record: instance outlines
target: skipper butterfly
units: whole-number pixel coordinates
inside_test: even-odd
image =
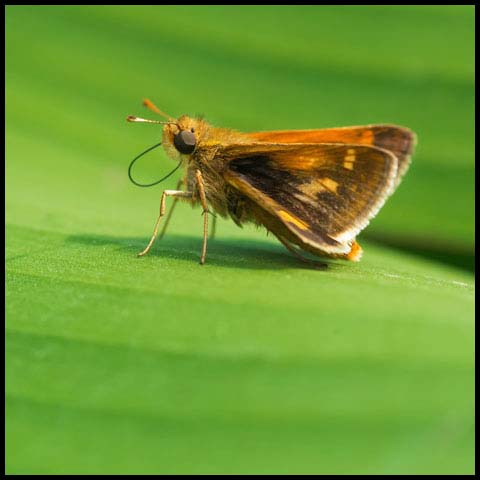
[[[249,222],[261,225],[274,234],[287,249],[302,260],[312,262],[300,252],[358,262],[363,251],[355,239],[394,191],[407,171],[416,142],[416,135],[408,128],[385,124],[321,129],[273,131],[242,133],[229,129],[213,127],[204,120],[183,115],[175,119],[163,113],[150,100],[144,100],[144,105],[167,120],[165,121],[148,120],[130,115],[126,121],[163,124],[163,141],[134,158],[130,165],[129,177],[138,186],[150,186],[159,183],[183,165],[185,172],[176,190],[165,190],[161,196],[160,211],[151,240],[139,256],[148,252],[158,234],[160,223],[166,212],[166,198],[171,196],[175,199],[160,236],[164,234],[177,199],[183,199],[193,204],[200,204],[203,210],[203,245],[200,260],[201,265],[205,262],[208,236],[208,212],[229,217],[239,226]],[[151,184],[140,184],[132,178],[131,171],[134,163],[144,154],[161,145],[169,157],[178,160],[178,166],[165,177]]]

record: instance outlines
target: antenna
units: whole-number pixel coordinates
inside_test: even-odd
[[[129,115],[126,119],[127,122],[138,123],[143,123],[162,124],[172,124],[176,125],[176,123],[174,122],[166,122],[148,119],[145,119],[140,117]]]
[[[143,101],[143,105],[152,111],[163,117],[168,119],[170,121],[174,120],[172,117],[166,114],[159,109],[153,102],[148,99],[144,99]]]

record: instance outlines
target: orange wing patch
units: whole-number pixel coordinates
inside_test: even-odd
[[[335,181],[327,177],[325,177],[320,179],[320,184],[329,191],[333,193],[337,194],[338,182]]]
[[[361,261],[360,260],[363,253],[363,250],[359,244],[355,241],[354,240],[352,247],[350,251],[346,256],[346,259],[355,262]]]
[[[344,161],[343,166],[345,169],[352,170],[354,169],[354,163],[356,159],[355,149],[353,148],[347,150],[347,155],[344,157]]]
[[[290,223],[296,226],[302,230],[308,230],[308,225],[297,217],[284,210],[278,210],[277,213],[280,218],[284,221],[288,223]]]

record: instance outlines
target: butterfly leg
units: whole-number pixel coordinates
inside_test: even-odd
[[[157,235],[160,222],[162,218],[165,214],[166,206],[166,197],[169,196],[187,198],[192,198],[192,193],[183,191],[175,190],[165,190],[162,194],[160,205],[160,211],[159,215],[155,224],[154,231],[150,241],[144,250],[137,255],[140,256],[144,256],[150,249],[154,242]]]
[[[205,263],[207,243],[208,233],[208,213],[209,213],[207,201],[205,191],[203,178],[200,170],[196,170],[196,179],[200,200],[203,210],[204,223],[203,236],[203,243],[201,256],[200,261],[201,266]]]
[[[210,235],[210,239],[213,240],[215,236],[216,230],[216,226],[217,220],[216,216],[213,216],[212,223],[212,225]]]
[[[169,224],[174,211],[175,207],[178,202],[179,197],[174,197],[173,203],[172,204],[170,208],[166,219],[164,223],[161,231],[159,235],[158,236],[159,239],[162,239],[165,234],[167,228]],[[183,184],[185,180],[181,179],[180,179],[177,184],[176,188],[177,192]]]
[[[279,236],[276,235],[279,240],[295,257],[299,259],[303,262],[320,268],[325,268],[328,266],[326,263],[310,259],[301,255],[298,251],[288,240],[283,237]]]

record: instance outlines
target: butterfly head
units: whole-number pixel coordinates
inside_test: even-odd
[[[203,121],[184,115],[175,120],[176,121],[166,123],[163,128],[163,138],[164,146],[168,153],[175,153],[185,155],[191,155],[197,148],[200,135],[204,129]]]

